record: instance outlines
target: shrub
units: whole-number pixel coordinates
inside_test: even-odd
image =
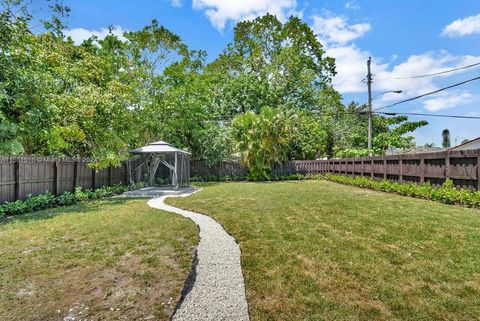
[[[321,178],[339,183],[361,187],[381,191],[419,198],[433,200],[448,204],[453,204],[471,207],[480,208],[480,191],[475,191],[464,189],[457,189],[454,185],[452,179],[447,179],[441,187],[434,187],[428,182],[420,185],[415,183],[411,184],[393,182],[386,180],[377,180],[365,177],[354,177],[331,174],[325,174],[320,176]]]
[[[143,184],[137,184],[133,185],[119,185],[105,186],[94,190],[88,189],[84,190],[78,186],[73,193],[69,192],[66,192],[58,196],[56,196],[48,192],[37,196],[28,195],[25,200],[18,200],[14,202],[7,202],[0,206],[0,219],[4,218],[7,216],[14,216],[26,213],[53,207],[72,205],[78,202],[103,198],[119,194],[132,189],[143,187]]]

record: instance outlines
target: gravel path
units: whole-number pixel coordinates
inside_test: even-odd
[[[164,203],[165,196],[148,201],[148,206],[179,214],[192,220],[200,227],[200,241],[197,248],[194,270],[193,269],[182,295],[182,299],[172,319],[174,321],[204,321],[208,320],[249,321],[248,307],[240,261],[240,248],[233,238],[215,220],[208,216],[170,206]],[[184,194],[185,197],[191,194]]]

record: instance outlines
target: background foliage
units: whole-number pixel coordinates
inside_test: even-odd
[[[323,47],[309,26],[296,16],[282,23],[274,16],[268,14],[251,21],[238,22],[234,30],[234,37],[219,56],[208,63],[205,51],[190,50],[180,37],[154,20],[141,30],[127,32],[121,40],[111,32],[105,39],[89,38],[79,45],[64,36],[64,18],[70,10],[59,2],[47,1],[44,6],[50,5],[51,19],[36,21],[27,0],[1,0],[0,19],[0,155],[16,154],[93,157],[92,167],[101,168],[119,164],[128,157],[128,149],[157,140],[164,140],[192,152],[193,158],[212,165],[239,157],[249,167],[252,178],[261,179],[268,177],[274,164],[288,160],[365,155],[371,152],[366,149],[366,115],[362,114],[363,106],[353,103],[344,107],[341,96],[330,83],[335,74],[335,60],[325,55]],[[374,154],[382,154],[390,147],[407,147],[413,145],[413,138],[406,135],[427,122],[408,122],[406,117],[389,118],[374,116]]]

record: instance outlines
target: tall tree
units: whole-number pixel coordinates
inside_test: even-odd
[[[309,26],[296,17],[292,17],[283,25],[275,16],[267,14],[252,21],[244,21],[237,24],[234,31],[234,40],[215,61],[208,66],[207,72],[215,75],[216,86],[213,88],[219,93],[218,98],[215,102],[216,112],[222,116],[231,117],[239,113],[250,111],[257,113],[265,106],[269,106],[310,110],[318,110],[319,98],[322,91],[329,86],[331,79],[335,74],[334,59],[326,56],[323,47]]]
[[[298,18],[292,17],[283,24],[275,17],[267,14],[252,21],[239,22],[235,28],[234,39],[216,60],[206,66],[206,52],[199,50],[189,50],[180,37],[154,21],[140,30],[126,33],[124,41],[113,34],[113,29],[103,40],[93,37],[78,45],[64,37],[62,17],[70,11],[57,0],[52,0],[52,18],[41,22],[43,31],[31,31],[33,20],[27,0],[0,0],[3,5],[0,20],[0,153],[92,157],[92,167],[99,168],[119,164],[128,157],[129,148],[162,138],[190,151],[195,159],[205,159],[211,166],[234,156],[232,137],[236,139],[238,152],[249,154],[249,162],[269,167],[278,160],[347,155],[349,151],[364,152],[366,144],[364,131],[366,119],[358,105],[343,106],[341,95],[332,87],[331,80],[335,73],[334,59],[327,57],[321,44],[309,26]],[[390,145],[401,146],[412,143],[412,138],[404,135],[425,123],[409,123],[406,118],[374,117],[375,147],[379,154]]]
[[[406,116],[388,117],[377,115],[373,115],[373,130],[374,134],[373,141],[373,151],[367,150],[367,133],[368,119],[363,107],[355,103],[351,103],[341,115],[336,123],[335,130],[335,145],[334,152],[337,157],[351,157],[366,156],[371,152],[377,155],[383,155],[389,147],[406,148],[414,146],[414,137],[408,134],[413,132],[417,129],[429,123],[425,121],[410,122]]]
[[[283,110],[267,107],[265,107],[257,114],[251,111],[247,112],[236,117],[233,123],[233,134],[237,143],[237,148],[240,152],[243,162],[247,167],[249,171],[249,177],[254,180],[260,180],[269,179],[274,165],[279,164],[287,160],[290,151],[293,132],[293,125],[295,122],[296,115]]]
[[[443,148],[447,148],[451,147],[451,142],[450,133],[449,129],[444,129],[442,132],[442,146]]]

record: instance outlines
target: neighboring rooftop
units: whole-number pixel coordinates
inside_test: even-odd
[[[448,150],[463,150],[480,149],[480,137],[477,137],[477,138],[467,141],[459,145],[453,147]]]

